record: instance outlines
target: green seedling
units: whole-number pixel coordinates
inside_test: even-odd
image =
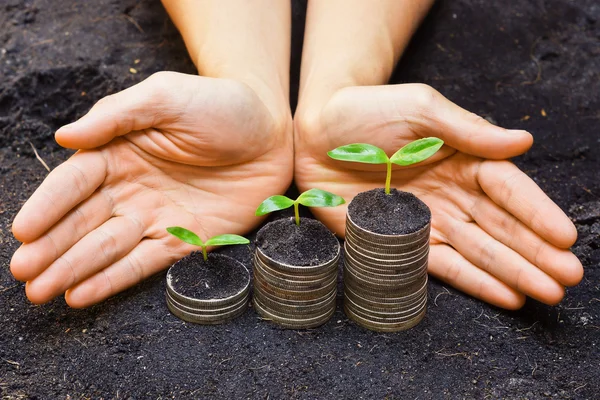
[[[296,225],[300,226],[299,206],[300,204],[308,207],[334,207],[345,203],[345,200],[341,197],[332,193],[318,189],[311,189],[301,194],[295,201],[283,195],[275,195],[268,198],[261,203],[256,211],[255,215],[260,216],[267,214],[271,212],[286,209],[292,206],[294,206]]]
[[[241,236],[232,234],[225,234],[212,237],[205,242],[202,241],[198,235],[193,232],[181,227],[169,227],[165,229],[172,235],[187,243],[201,247],[204,260],[207,261],[207,247],[212,246],[234,245],[250,243],[249,240]]]
[[[406,145],[396,152],[392,157],[388,157],[384,150],[369,144],[358,143],[342,146],[328,152],[329,157],[336,160],[374,164],[387,164],[387,174],[385,188],[385,193],[390,194],[392,163],[402,166],[406,166],[418,163],[427,159],[433,155],[441,148],[444,143],[441,139],[433,137],[429,137],[416,140]]]

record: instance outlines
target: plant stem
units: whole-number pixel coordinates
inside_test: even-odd
[[[205,261],[207,261],[208,260],[207,255],[207,251],[206,246],[202,246],[202,252],[204,260]]]
[[[385,188],[385,194],[390,194],[391,178],[392,169],[392,165],[391,161],[388,160],[387,163],[387,172]]]
[[[300,226],[299,206],[299,205],[300,204],[295,202],[294,204],[295,218],[295,222],[297,226]]]

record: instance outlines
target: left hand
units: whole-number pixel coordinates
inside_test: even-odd
[[[327,151],[348,143],[369,143],[382,148],[390,155],[409,142],[422,137],[434,136],[443,139],[446,144],[435,156],[413,167],[396,167],[392,175],[392,186],[413,193],[432,209],[431,246],[428,270],[432,275],[473,296],[500,307],[511,309],[521,308],[527,295],[548,304],[556,304],[564,297],[564,286],[576,285],[582,278],[583,271],[580,261],[567,249],[575,242],[577,235],[574,225],[555,203],[525,174],[506,159],[523,153],[532,145],[532,136],[523,131],[511,131],[495,126],[457,106],[425,84],[395,85],[345,88],[337,91],[320,111],[301,104],[295,118],[295,180],[301,192],[314,187],[330,191],[343,197],[349,202],[357,193],[384,186],[386,167],[337,161],[328,158]],[[346,206],[333,208],[317,208],[312,212],[338,235],[344,236]]]
[[[35,304],[45,303],[64,293],[67,303],[73,307],[86,307],[99,302],[158,272],[197,248],[167,234],[166,227],[179,225],[195,231],[205,240],[217,234],[228,233],[245,234],[261,222],[253,212],[263,199],[273,194],[285,192],[292,179],[292,154],[291,117],[285,103],[277,113],[269,110],[252,88],[238,81],[166,72],[161,72],[130,88],[101,100],[81,119],[57,131],[56,140],[65,147],[83,149],[52,171],[19,212],[13,223],[13,234],[24,243],[15,253],[11,261],[11,271],[18,280],[26,281],[26,295]]]

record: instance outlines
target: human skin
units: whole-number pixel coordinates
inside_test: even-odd
[[[13,235],[23,243],[11,259],[11,271],[16,278],[26,282],[26,294],[34,304],[44,303],[64,293],[67,303],[73,307],[87,307],[122,291],[170,265],[196,248],[169,235],[165,228],[179,224],[197,233],[204,239],[222,233],[244,234],[262,221],[253,214],[257,205],[268,196],[285,191],[291,183],[293,172],[292,122],[288,103],[288,87],[291,15],[289,2],[252,2],[228,0],[218,2],[184,1],[164,1],[165,6],[180,30],[201,76],[161,72],[124,91],[102,99],[81,119],[58,130],[55,138],[63,147],[81,149],[67,161],[53,170],[22,208],[13,222]]]
[[[25,244],[14,254],[10,267],[15,277],[25,281],[28,298],[42,304],[65,291],[68,305],[85,308],[143,280],[193,250],[165,233],[166,226],[182,225],[207,237],[221,233],[245,233],[260,222],[252,213],[261,199],[285,190],[292,176],[291,122],[287,102],[290,25],[289,2],[265,2],[261,4],[230,0],[226,2],[164,1],[201,75],[217,79],[163,73],[98,103],[85,118],[56,132],[57,141],[66,147],[83,149],[52,173],[19,212],[13,224],[14,235]],[[519,308],[527,295],[553,305],[563,297],[563,285],[575,285],[582,277],[581,263],[567,249],[577,237],[571,222],[529,178],[504,159],[523,153],[533,141],[527,132],[503,130],[458,107],[425,85],[383,85],[431,2],[381,0],[378,8],[363,1],[310,2],[303,58],[300,101],[295,120],[295,179],[301,191],[315,186],[351,198],[359,192],[383,185],[385,169],[330,160],[324,155],[334,147],[353,142],[368,142],[384,148],[390,154],[409,141],[426,136],[439,136],[448,144],[433,158],[413,168],[394,171],[393,185],[418,194],[433,210],[430,272],[461,290],[501,307]],[[315,215],[343,236],[345,207],[314,210]]]
[[[294,120],[295,144],[295,181],[300,191],[315,187],[341,195],[349,202],[357,193],[384,186],[386,167],[337,161],[327,158],[326,152],[344,144],[365,142],[381,147],[390,155],[408,142],[422,137],[437,136],[446,142],[437,154],[424,163],[409,167],[395,167],[392,176],[393,187],[412,192],[424,201],[432,210],[431,245],[429,263],[429,273],[468,294],[500,307],[511,309],[521,308],[527,296],[548,304],[557,304],[564,297],[564,287],[577,284],[583,277],[582,263],[568,249],[576,240],[577,232],[570,220],[529,177],[506,159],[524,153],[534,141],[528,132],[497,127],[450,102],[431,87],[420,84],[385,85],[411,36],[433,1],[379,0],[377,8],[362,0],[311,0],[308,5],[298,108]],[[344,235],[346,206],[313,210],[314,215],[340,236]]]

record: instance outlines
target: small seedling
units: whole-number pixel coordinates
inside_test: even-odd
[[[250,243],[249,240],[241,236],[232,234],[225,234],[212,237],[205,242],[202,241],[198,235],[193,232],[181,227],[169,227],[165,229],[172,235],[187,243],[201,247],[204,261],[207,261],[207,247],[210,246],[236,245],[241,244],[246,244]]]
[[[441,139],[433,137],[429,137],[416,140],[406,145],[396,152],[392,157],[388,157],[385,151],[373,145],[360,143],[351,144],[339,147],[328,152],[328,156],[336,160],[374,164],[387,164],[387,174],[385,188],[385,193],[390,194],[392,163],[403,166],[407,166],[421,162],[432,156],[441,148],[444,143]]]
[[[299,205],[301,204],[308,207],[334,207],[345,203],[345,200],[341,197],[332,193],[318,189],[310,189],[310,190],[303,192],[295,201],[283,195],[275,195],[268,198],[261,203],[256,211],[255,215],[260,216],[267,214],[271,212],[286,209],[293,205],[295,213],[295,221],[296,225],[300,226]]]

